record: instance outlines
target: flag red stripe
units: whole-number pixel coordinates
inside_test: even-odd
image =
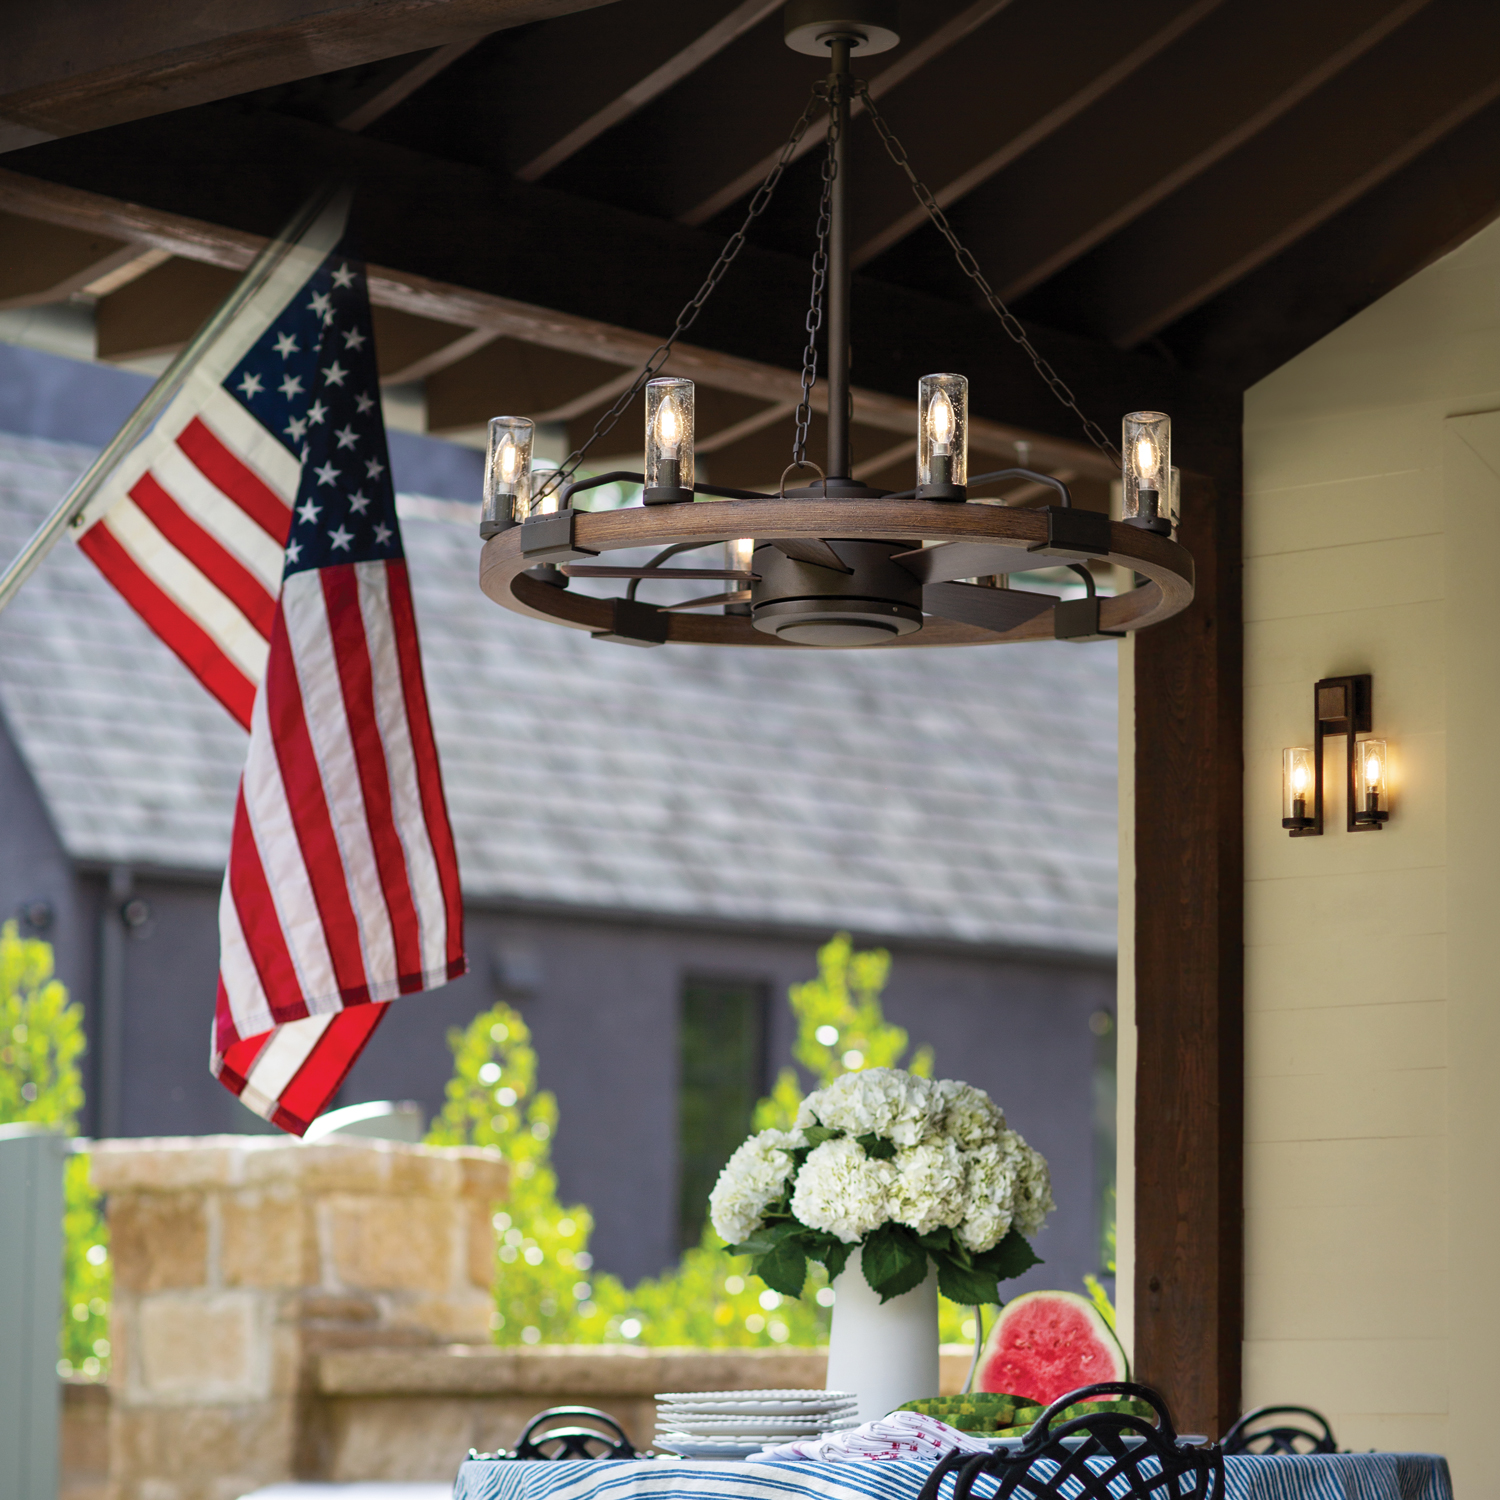
[[[228,448],[199,417],[195,416],[178,436],[177,445],[206,478],[281,545],[285,545],[290,530],[292,511],[286,502]]]
[[[300,1137],[342,1083],[350,1068],[389,1010],[389,1001],[352,1006],[336,1014],[309,1056],[279,1096],[279,1107],[272,1116],[273,1122],[283,1129]]]
[[[279,1023],[304,1018],[308,1013],[301,985],[286,940],[280,917],[273,900],[248,813],[242,783],[237,802],[227,874],[231,895],[244,939],[273,1016]]]
[[[269,637],[277,601],[254,574],[205,529],[147,471],[129,491],[131,498],[162,535],[245,615],[263,637]]]
[[[273,1035],[273,1030],[261,1034],[239,1040],[226,1049],[221,1059],[217,1075],[220,1081],[238,1097],[243,1092],[256,1060]]]
[[[350,737],[363,795],[367,825],[394,940],[399,988],[402,994],[422,990],[421,929],[410,884],[405,852],[397,828],[388,768],[377,719],[372,664],[360,606],[358,578],[352,563],[321,568],[320,575]]]
[[[217,644],[218,643],[150,578],[108,528],[107,519],[89,528],[78,544],[139,615],[245,729],[249,730],[256,686]]]
[[[288,804],[342,998],[347,1005],[370,999],[357,921],[348,890],[345,870],[309,729],[292,654],[284,611],[279,608],[264,683],[271,746],[277,759]]]
[[[409,577],[404,558],[386,562],[388,590],[402,685],[426,825],[444,894],[449,979],[460,976],[468,968],[464,957],[462,900],[457,857],[445,797],[438,751],[430,719]]]

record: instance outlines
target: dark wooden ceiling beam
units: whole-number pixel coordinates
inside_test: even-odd
[[[1240,148],[1313,94],[1421,10],[1431,0],[1325,0],[1313,8],[1298,0],[1231,0],[1122,88],[1116,88],[1040,147],[965,202],[961,216],[972,246],[1007,300],[1017,298],[1099,245]]]
[[[49,0],[45,3],[6,7],[4,48],[0,50],[0,150],[8,150],[399,55],[470,40],[498,30],[597,6],[608,0],[240,0],[234,5],[163,6],[138,0]]]
[[[393,79],[336,122],[340,128],[356,132],[363,130],[407,100],[475,47],[481,38],[475,37],[435,48],[404,69]]]
[[[1068,305],[1081,322],[1123,348],[1137,346],[1259,267],[1397,172],[1500,96],[1500,7],[1434,3],[1423,10],[1294,109],[1139,221],[1041,288],[1032,306],[1037,315]]]
[[[369,185],[356,199],[355,224],[369,259],[406,277],[408,310],[479,326],[509,317],[533,319],[539,342],[575,336],[548,326],[548,310],[599,327],[578,351],[633,362],[646,340],[664,333],[716,257],[719,241],[686,228],[607,208],[308,122],[215,107],[31,149],[16,162],[33,176],[87,194],[120,195],[178,221],[225,225],[248,240],[283,222],[314,184],[330,175]],[[973,380],[974,415],[1016,437],[1053,438],[1070,450],[1057,461],[1078,460],[1080,429],[997,326],[960,305],[858,278],[854,290],[856,407],[861,420],[908,426],[917,376],[932,368],[963,368]],[[748,246],[690,334],[699,355],[746,375],[745,393],[783,401],[796,392],[807,269],[799,260]],[[1221,413],[1230,394],[1192,375],[1079,338],[1036,327],[1031,337],[1107,428],[1126,410],[1148,404],[1175,412],[1186,434]],[[21,195],[18,176],[0,185],[0,207],[12,207]],[[610,338],[622,325],[639,331],[629,352]]]
[[[1224,0],[1143,0],[1127,8],[1109,0],[1080,0],[1069,6],[1015,7],[980,29],[938,69],[917,79],[914,89],[896,92],[890,107],[892,121],[918,173],[942,207],[950,207],[1039,146],[1111,92],[1122,88],[1144,67],[1204,20]],[[866,265],[922,225],[927,217],[903,178],[889,167],[877,142],[858,137],[860,189],[854,233],[854,264]],[[942,108],[931,107],[934,95],[942,97]]]
[[[36,221],[0,212],[0,243],[5,247],[0,259],[0,308],[19,308],[61,301],[136,261],[141,253],[139,246],[106,235]]]

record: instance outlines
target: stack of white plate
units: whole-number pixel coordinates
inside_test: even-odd
[[[857,1396],[847,1392],[797,1389],[675,1393],[658,1393],[655,1448],[691,1458],[743,1459],[768,1444],[778,1444],[857,1426]]]

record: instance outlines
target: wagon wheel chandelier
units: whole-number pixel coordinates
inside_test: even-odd
[[[898,44],[893,5],[880,0],[793,0],[784,13],[787,45],[831,61],[736,232],[663,343],[561,468],[532,470],[534,423],[522,416],[491,420],[482,517],[481,588],[509,609],[631,645],[674,643],[812,648],[966,645],[1042,639],[1090,640],[1139,630],[1181,612],[1193,599],[1193,559],[1173,539],[1178,507],[1169,418],[1161,412],[1134,412],[1123,419],[1120,451],[1087,415],[987,282],[850,66],[850,58],[880,53]],[[1074,507],[1066,483],[1023,466],[973,475],[968,472],[968,381],[960,374],[930,374],[919,379],[916,486],[895,494],[857,482],[850,475],[848,129],[851,100],[858,97],[893,161],[1014,342],[1100,450],[1123,469],[1122,521]],[[658,373],[744,245],[747,232],[766,207],[822,102],[828,122],[802,381],[791,459],[774,494],[722,488],[695,478],[693,381]],[[587,454],[645,389],[644,470],[577,477]],[[806,452],[820,333],[827,324],[827,468],[809,461]],[[975,502],[977,490],[1019,478],[1055,490],[1057,503],[1034,509]],[[1009,587],[1009,575],[1069,567],[1084,580],[1085,597],[1069,599]],[[624,482],[642,486],[641,505],[598,512],[574,509],[574,498],[598,486]],[[642,584],[713,583],[714,591],[677,603],[654,604],[637,596]],[[1133,589],[1111,597],[1098,596],[1089,564],[1107,561],[1135,576]],[[629,580],[624,595],[610,599],[569,590],[574,578]],[[661,549],[644,565],[610,565],[608,553],[646,547]],[[721,566],[686,556],[722,545]],[[788,489],[790,476],[813,478]]]

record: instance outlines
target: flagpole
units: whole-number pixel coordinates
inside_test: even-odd
[[[0,612],[6,606],[100,489],[120,460],[134,447],[181,388],[199,359],[267,280],[333,196],[333,188],[318,191],[286,227],[261,250],[229,296],[186,345],[144,397],[124,425],[45,520],[0,577]]]

